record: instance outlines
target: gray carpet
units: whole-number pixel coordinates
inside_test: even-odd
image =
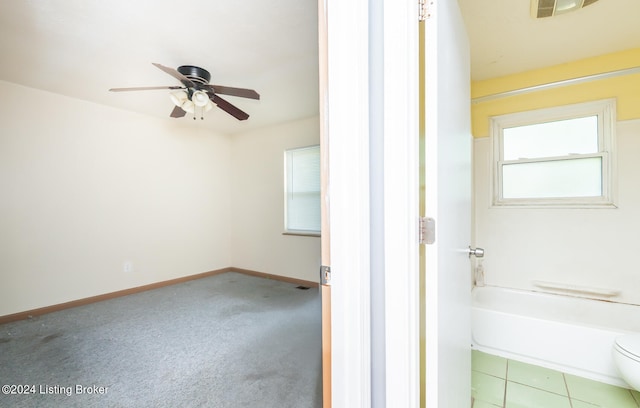
[[[16,385],[8,391],[23,392],[20,396],[0,392],[0,407],[209,407],[232,408],[240,407],[285,408],[321,407],[321,310],[318,289],[301,290],[292,284],[235,273],[219,275],[71,309],[0,326],[0,385]],[[25,395],[24,385],[31,394]]]

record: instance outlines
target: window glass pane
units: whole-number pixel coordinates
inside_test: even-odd
[[[598,116],[585,117],[516,127],[503,129],[503,160],[512,160],[564,156],[572,154],[598,153]]]
[[[598,197],[602,195],[602,157],[597,157],[587,158],[562,160],[528,163],[516,163],[503,166],[503,198],[557,198],[580,197]]]
[[[319,146],[307,148],[295,149],[286,151],[286,212],[285,229],[290,231],[320,232],[320,156]]]

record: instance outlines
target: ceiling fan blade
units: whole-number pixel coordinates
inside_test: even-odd
[[[187,114],[186,113],[181,107],[175,106],[173,110],[170,115],[170,117],[177,118],[183,117]]]
[[[184,86],[188,88],[192,88],[195,86],[193,82],[188,78],[173,68],[167,67],[157,63],[152,63],[153,65],[162,70],[168,74],[179,80]]]
[[[119,88],[112,88],[108,91],[115,92],[137,91],[152,90],[164,90],[168,89],[173,90],[180,89],[184,89],[184,87],[182,86],[153,86],[149,87],[141,87]]]
[[[245,120],[249,118],[249,115],[227,101],[218,96],[214,94],[209,94],[211,101],[215,103],[218,107],[236,118],[236,119],[241,120]]]
[[[259,100],[260,96],[255,90],[242,88],[237,88],[225,86],[217,85],[207,85],[214,93],[233,96],[248,98]]]

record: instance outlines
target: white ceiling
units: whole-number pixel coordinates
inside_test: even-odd
[[[192,124],[229,134],[314,115],[318,112],[317,0],[193,0],[189,1],[157,0],[0,0],[0,79],[15,83],[97,103],[167,118],[173,107],[166,90],[117,93],[107,91],[113,87],[180,85],[178,81],[151,64],[156,63],[176,68],[180,65],[195,65],[207,69],[212,75],[211,84],[254,89],[262,95],[259,101],[229,96],[224,98],[252,116],[242,123],[219,109],[207,113],[204,120]],[[193,121],[188,113],[186,118],[169,120]]]
[[[580,10],[548,18],[535,19],[530,16],[530,0],[458,0],[468,32],[471,51],[472,78],[476,81],[554,65],[605,54],[640,47],[640,0],[601,0]]]
[[[173,107],[166,90],[119,93],[107,92],[112,87],[179,85],[178,81],[150,64],[157,63],[175,68],[180,65],[197,65],[211,71],[213,84],[256,89],[261,95],[260,101],[229,96],[225,98],[252,116],[242,123],[219,109],[206,113],[204,121],[192,121],[189,116],[177,120],[230,134],[315,115],[318,111],[317,0],[192,0],[188,2],[171,0],[0,0],[0,79],[109,106],[167,118]],[[459,0],[471,44],[472,79],[485,79],[627,49],[640,47],[640,0],[602,0],[579,11],[545,19],[530,18],[529,0]]]

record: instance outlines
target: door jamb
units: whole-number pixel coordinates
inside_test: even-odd
[[[324,13],[327,39],[327,82],[321,85],[321,92],[326,91],[327,103],[320,109],[326,109],[330,174],[329,203],[331,238],[330,248],[332,277],[331,300],[331,336],[332,340],[331,399],[334,407],[371,407],[371,357],[370,353],[371,305],[369,271],[370,262],[369,173],[369,47],[380,44],[369,44],[369,0],[319,0],[319,9]],[[417,8],[414,1],[382,0],[384,4],[384,149],[385,278],[387,283],[385,291],[385,354],[386,361],[385,380],[387,406],[417,407],[419,403],[419,389],[418,248],[417,244],[418,142],[418,39]]]

